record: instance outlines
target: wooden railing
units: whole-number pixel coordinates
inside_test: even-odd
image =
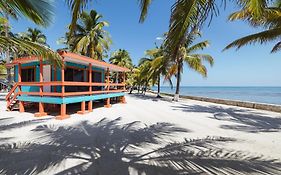
[[[9,100],[11,96],[17,88],[18,87],[18,83],[14,83],[16,84],[14,85],[6,96],[5,100],[8,101]]]
[[[20,93],[14,91],[18,88],[18,84],[16,83],[9,92],[6,96],[7,106],[6,106],[8,110],[9,108],[13,102],[13,100],[14,102],[19,94]]]
[[[72,96],[91,95],[96,94],[109,93],[124,92],[125,90],[125,83],[102,83],[92,82],[94,83],[86,82],[71,82],[67,81],[63,82],[58,81],[54,81],[52,82],[19,82],[12,88],[10,92],[7,96],[12,94],[12,90],[14,91],[17,87],[30,86],[41,87],[48,86],[53,87],[57,86],[61,87],[74,86],[95,87],[105,87],[104,90],[95,90],[89,91],[91,90],[79,92],[30,92],[19,91],[17,94],[20,95],[25,95],[44,96],[56,96],[61,97]],[[117,89],[110,89],[110,87],[117,87]],[[122,87],[119,90],[118,87]],[[110,86],[109,87],[109,88],[106,87]]]

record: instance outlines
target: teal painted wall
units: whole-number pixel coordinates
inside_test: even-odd
[[[34,62],[23,64],[22,63],[22,68],[26,67],[35,66],[35,81],[38,82],[39,82],[40,78],[40,74],[39,61],[35,62]],[[21,90],[24,92],[39,92],[39,87],[31,86],[22,86]],[[18,80],[18,75],[17,77],[18,71],[18,66],[14,66],[17,67],[15,74],[16,72],[16,83]]]
[[[17,82],[18,82],[18,66],[16,66],[18,65],[14,66],[14,81]]]

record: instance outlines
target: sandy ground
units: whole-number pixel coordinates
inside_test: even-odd
[[[157,99],[150,95],[126,95],[127,104],[115,104],[109,109],[101,107],[96,109],[91,113],[83,115],[73,114],[69,119],[61,121],[55,120],[53,116],[35,118],[32,113],[21,113],[17,111],[7,112],[5,108],[4,94],[0,94],[0,174],[122,174],[150,175],[155,174],[247,174],[281,174],[281,114],[270,112],[202,102],[189,100],[182,100],[178,102],[172,102],[170,98]]]

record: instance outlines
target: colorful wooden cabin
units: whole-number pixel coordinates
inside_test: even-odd
[[[59,119],[63,119],[67,118],[66,109],[68,104],[77,103],[81,103],[81,110],[77,113],[82,114],[87,112],[91,112],[93,107],[93,101],[105,99],[105,107],[110,107],[110,98],[118,98],[123,103],[125,103],[125,72],[129,71],[129,69],[107,63],[102,61],[94,60],[90,58],[76,54],[64,51],[59,52],[62,58],[62,67],[55,66],[46,61],[37,57],[28,57],[15,59],[12,63],[6,65],[10,67],[14,67],[14,85],[6,97],[7,105],[7,110],[12,110],[16,103],[18,104],[20,112],[24,112],[26,105],[34,104],[34,103],[38,104],[38,112],[34,115],[38,117],[47,115],[44,107],[52,105],[60,105],[60,115],[55,118]],[[112,80],[110,74],[114,73],[115,80]],[[86,103],[88,108],[86,111]]]

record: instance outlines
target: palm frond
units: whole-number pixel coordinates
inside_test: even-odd
[[[11,49],[15,52],[22,51],[28,54],[28,55],[32,55],[40,57],[53,63],[54,64],[58,64],[56,65],[61,66],[61,58],[59,54],[55,52],[43,45],[35,43],[30,41],[22,40],[17,38],[11,37],[0,36],[0,47],[4,49],[2,50],[5,51],[7,49]]]
[[[204,49],[210,45],[209,41],[205,40],[207,41],[200,42],[194,45],[189,47],[187,50],[188,53],[191,53],[199,50],[203,50]]]
[[[179,48],[183,44],[184,40],[183,41],[184,37],[188,31],[188,29],[192,30],[195,28],[199,28],[203,25],[207,18],[208,18],[212,19],[213,15],[217,15],[218,13],[217,7],[214,0],[179,0],[173,5],[172,10],[172,12],[170,22],[170,28],[165,43],[165,47],[168,51],[171,56],[175,57]]]
[[[202,75],[204,77],[208,76],[207,75],[207,68],[202,64],[202,60],[199,56],[193,55],[194,56],[189,55],[191,56],[187,56],[184,58],[182,59],[188,64],[189,68],[190,68],[195,71]]]
[[[275,44],[271,51],[271,53],[275,53],[281,49],[281,42],[277,42],[279,43]]]
[[[80,15],[86,7],[87,5],[91,0],[66,0],[67,3],[71,10],[72,16],[72,18],[70,28],[70,35],[72,35],[75,30],[76,24],[78,19]]]
[[[45,27],[49,25],[52,21],[53,14],[53,1],[51,0],[35,0],[37,1],[31,0],[14,0],[10,1],[4,0],[0,2],[0,8],[3,10],[11,10],[17,14],[22,15],[28,18],[38,25],[41,25]],[[6,12],[9,13],[9,11]]]
[[[152,59],[144,57],[140,59],[138,64],[139,66],[145,63],[146,62],[151,62],[152,60]]]
[[[214,60],[212,56],[207,54],[191,54],[193,55],[189,55],[193,57],[198,57],[199,58],[203,61],[205,61],[209,64],[211,65],[209,66],[213,66],[214,64]]]
[[[258,33],[246,36],[236,40],[231,43],[224,48],[224,50],[225,50],[229,49],[233,47],[237,47],[237,49],[238,49],[245,45],[254,43],[258,42],[262,44],[266,42],[267,42],[278,39],[280,37],[281,33],[281,28],[275,28],[267,30]]]
[[[137,0],[139,1],[139,5],[141,10],[140,19],[139,17],[139,22],[142,22],[140,23],[144,22],[144,21],[147,16],[148,10],[150,5],[152,1],[153,0]]]

